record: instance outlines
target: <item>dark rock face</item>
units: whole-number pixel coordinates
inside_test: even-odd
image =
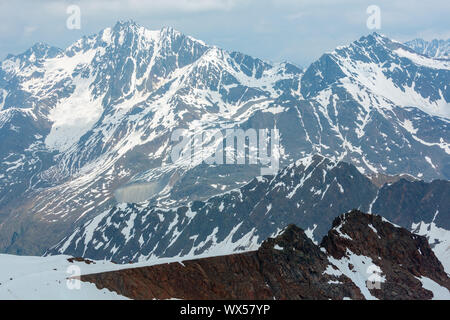
[[[431,250],[425,238],[414,235],[404,229],[395,227],[378,216],[364,214],[358,211],[353,211],[334,219],[333,228],[323,240],[320,247],[314,244],[301,229],[293,225],[288,226],[278,237],[265,240],[258,251],[172,263],[82,276],[80,280],[95,283],[98,288],[107,288],[133,299],[282,299],[364,299],[361,289],[350,278],[343,274],[330,274],[327,269],[339,270],[331,262],[330,258],[338,260],[347,256],[350,252],[371,258],[381,269],[386,279],[379,289],[370,289],[370,293],[380,299],[429,299],[433,297],[433,293],[423,288],[421,283],[416,277],[426,276],[445,288],[450,289],[450,280]],[[340,234],[345,234],[353,240],[344,239]],[[372,229],[377,229],[377,235]]]
[[[396,183],[382,187],[372,208],[372,213],[382,214],[385,218],[394,223],[404,227],[410,229],[413,223],[417,223],[422,222],[427,223],[434,222],[437,226],[450,231],[450,181],[436,180],[430,183],[426,183],[422,181],[409,181],[402,179]]]
[[[149,268],[143,268],[129,269],[121,271],[82,276],[82,281],[93,282],[100,288],[107,288],[134,299],[167,299],[171,298],[190,299],[237,299],[245,297],[252,299],[272,299],[272,291],[267,287],[261,274],[253,274],[259,267],[259,261],[254,253],[225,256],[202,260],[184,261],[183,265],[175,263],[160,265]]]
[[[379,299],[426,299],[433,298],[429,291],[424,289],[417,277],[426,277],[445,287],[450,289],[450,280],[441,263],[434,254],[426,238],[422,236],[416,235],[403,228],[397,227],[388,222],[378,215],[367,215],[357,211],[353,211],[337,218],[333,223],[333,227],[320,243],[333,258],[340,259],[347,255],[349,250],[354,254],[370,257],[383,272],[386,278],[385,282],[381,284],[381,290],[372,290],[371,293]],[[342,238],[341,233],[347,236]]]
[[[275,292],[274,297],[277,299],[341,299],[345,298],[358,299],[363,298],[358,288],[346,277],[342,275],[338,277],[326,274],[325,271],[329,265],[327,255],[305,235],[304,231],[293,225],[289,225],[281,235],[275,239],[270,238],[262,244],[260,248],[257,252],[258,257],[261,262],[263,273],[268,286]],[[340,284],[334,284],[334,282],[340,282]]]

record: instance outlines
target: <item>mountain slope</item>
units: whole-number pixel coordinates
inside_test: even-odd
[[[195,201],[186,206],[169,209],[161,209],[152,204],[132,205],[121,205],[100,215],[74,231],[47,253],[52,254],[67,254],[95,259],[106,259],[124,263],[157,259],[164,257],[194,257],[201,254],[227,254],[259,248],[263,239],[275,235],[289,224],[295,224],[303,228],[311,239],[317,241],[325,235],[338,213],[356,208],[379,214],[413,232],[427,237],[435,253],[448,271],[449,262],[448,221],[449,210],[447,193],[450,183],[446,181],[435,181],[431,183],[420,181],[410,182],[402,179],[392,184],[387,184],[379,189],[374,185],[352,165],[342,162],[335,162],[318,154],[298,161],[282,170],[275,176],[258,177],[244,187],[212,198],[206,201]]]
[[[408,181],[403,179],[391,185],[386,185],[380,189],[370,211],[378,214],[382,212],[384,217],[390,221],[406,228],[416,234],[425,236],[428,240],[433,250],[442,262],[447,273],[450,273],[450,200],[449,196],[450,192],[450,184],[448,181],[438,180],[428,183],[421,181]]]
[[[108,290],[98,290],[93,284],[85,283],[77,291],[75,283],[68,279],[71,275],[75,275],[78,271],[85,273],[105,272],[106,271],[114,270],[115,265],[110,262],[100,261],[89,263],[67,256],[38,257],[34,256],[19,256],[0,254],[0,263],[2,270],[0,277],[0,300],[88,300],[86,299],[98,300],[127,299],[124,297]]]
[[[374,171],[384,172],[390,174],[407,173],[420,177],[429,177],[430,170],[434,170],[440,167],[444,176],[448,166],[449,152],[446,140],[429,127],[434,126],[448,132],[449,101],[450,97],[447,85],[449,74],[449,63],[445,61],[438,61],[417,55],[405,46],[377,34],[373,34],[323,56],[309,67],[302,79],[302,94],[320,105],[319,118],[328,119],[327,130],[334,133],[345,152],[344,158],[367,172]],[[433,115],[438,117],[430,117],[426,115]],[[336,149],[332,144],[331,150]],[[436,165],[433,161],[441,163]]]
[[[165,257],[184,256],[194,256],[208,252],[228,254],[232,252],[257,248],[263,239],[275,234],[289,224],[294,223],[308,230],[309,235],[318,239],[325,234],[338,212],[347,211],[357,207],[367,210],[378,189],[353,166],[342,162],[335,162],[317,154],[298,161],[280,171],[277,175],[259,177],[239,189],[211,198],[206,201],[195,201],[186,206],[169,209],[161,209],[151,204],[145,205],[121,205],[100,215],[76,230],[49,252],[53,254],[62,253],[98,259],[109,259],[119,262],[126,262]]]

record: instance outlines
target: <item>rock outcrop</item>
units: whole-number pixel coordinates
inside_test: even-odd
[[[370,293],[377,298],[382,299],[428,299],[433,298],[433,294],[428,290],[424,289],[420,279],[424,277],[430,279],[441,286],[450,288],[450,280],[441,263],[436,257],[425,237],[414,234],[403,228],[393,225],[381,216],[362,214],[358,211],[352,211],[335,219],[333,227],[323,239],[321,245],[331,257],[341,261],[352,255],[368,257],[375,265],[377,270],[381,270],[384,279],[378,290],[371,290]]]

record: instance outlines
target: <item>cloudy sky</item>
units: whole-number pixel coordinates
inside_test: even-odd
[[[36,42],[44,42],[63,48],[84,35],[89,35],[114,24],[118,20],[133,19],[139,24],[151,29],[159,29],[163,26],[171,26],[186,34],[226,49],[239,51],[271,61],[290,61],[305,67],[325,52],[332,50],[337,46],[347,44],[375,30],[368,29],[366,22],[369,16],[366,11],[370,5],[378,5],[381,13],[381,29],[376,31],[397,40],[404,41],[419,37],[427,39],[437,38],[450,39],[450,0],[393,0],[389,1],[365,0],[120,0],[19,0],[15,1],[0,0],[0,60],[9,53],[16,54],[25,50]],[[78,5],[81,11],[81,30],[71,30],[66,27],[68,5]]]

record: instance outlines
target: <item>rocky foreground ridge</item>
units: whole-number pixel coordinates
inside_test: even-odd
[[[289,226],[275,238],[270,238],[263,242],[257,251],[178,262],[81,276],[81,281],[94,283],[99,289],[106,288],[133,299],[342,299],[450,299],[450,278],[430,247],[426,238],[412,233],[405,229],[392,224],[380,216],[365,214],[357,210],[353,210],[336,218],[331,229],[319,245],[314,243],[303,230],[293,225]]]

